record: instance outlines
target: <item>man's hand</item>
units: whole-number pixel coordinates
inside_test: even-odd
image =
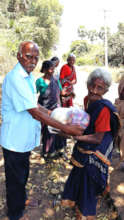
[[[63,124],[56,120],[51,118],[50,116],[49,118],[48,111],[49,110],[42,111],[38,108],[34,108],[32,109],[28,109],[28,111],[32,116],[34,118],[37,120],[38,120],[47,125],[49,125],[60,130],[65,133],[69,135],[78,135],[76,136],[82,135],[83,131],[83,128],[81,126],[77,125],[67,125]]]
[[[63,131],[65,133],[69,135],[75,136],[79,136],[82,135],[84,130],[81,126],[77,125],[65,125],[65,127]]]
[[[57,134],[64,137],[64,138],[71,139],[72,137],[72,135],[68,135],[68,134],[62,131],[59,131]]]

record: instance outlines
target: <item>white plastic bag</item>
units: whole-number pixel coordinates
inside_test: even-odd
[[[85,112],[85,111],[80,108],[76,107],[72,107],[68,108],[59,107],[59,108],[54,109],[52,112],[50,117],[55,119],[56,120],[64,124],[76,124],[80,125],[83,129],[86,129],[89,123],[90,119],[90,118],[89,114]],[[50,126],[48,126],[49,131],[52,133],[55,133],[60,130],[55,128],[54,128]]]

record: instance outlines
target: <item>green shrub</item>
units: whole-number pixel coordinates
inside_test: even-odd
[[[10,29],[14,27],[14,19],[10,19],[9,23],[9,27]]]
[[[76,59],[76,64],[80,66],[83,65],[94,65],[95,60],[93,60],[95,59],[87,56],[82,56],[84,57],[80,57]]]

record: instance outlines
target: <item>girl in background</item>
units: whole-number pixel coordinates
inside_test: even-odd
[[[56,108],[61,106],[60,99],[60,93],[62,89],[61,86],[60,82],[54,77],[53,78],[54,69],[55,67],[53,62],[48,60],[47,60],[43,62],[40,72],[44,74],[43,77],[41,77],[36,80],[36,84],[37,92],[40,93],[38,100],[38,103],[48,109],[52,111],[53,110]],[[64,147],[64,144],[63,137],[60,136],[56,134],[50,133],[47,125],[43,125],[42,128],[42,134],[43,152],[43,156],[46,157],[52,158],[57,157],[62,155],[58,152]]]

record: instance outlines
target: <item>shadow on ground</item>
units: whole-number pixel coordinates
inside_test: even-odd
[[[29,198],[34,198],[38,200],[38,207],[34,209],[27,208],[26,210],[29,216],[30,216],[30,220],[47,220],[45,219],[52,220],[75,220],[75,211],[72,209],[62,208],[60,203],[61,201],[61,195],[63,191],[64,185],[65,182],[72,167],[69,163],[69,160],[62,158],[58,160],[49,161],[45,162],[43,158],[42,158],[40,154],[41,148],[36,148],[32,153],[30,162],[31,162],[30,174],[27,186],[27,190]],[[97,215],[97,220],[117,220],[121,219],[118,214],[118,211],[114,205],[113,201],[109,195],[101,199],[98,206]],[[1,184],[0,191],[0,219],[3,220],[6,215],[5,186],[5,181],[3,163],[3,158],[1,148],[0,149],[0,186]],[[119,195],[118,191],[114,190],[118,184],[122,183],[123,179],[123,174],[119,179],[117,173],[115,178],[114,170],[111,175],[111,181],[115,183],[111,187],[115,194],[112,198],[117,199]],[[73,141],[69,141],[66,150],[66,155],[70,158],[71,153],[73,146]],[[123,212],[123,205],[122,210]]]

